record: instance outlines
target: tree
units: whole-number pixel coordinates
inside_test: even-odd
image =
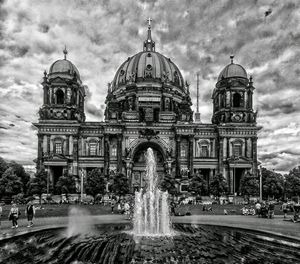
[[[176,186],[177,183],[176,178],[169,174],[166,174],[163,179],[160,185],[161,192],[162,191],[168,191],[168,193],[174,196],[178,194],[178,190]]]
[[[241,193],[244,195],[248,195],[246,196],[253,195],[258,195],[259,193],[259,182],[257,178],[252,174],[248,173],[247,172],[241,180],[240,184],[241,188]]]
[[[0,180],[0,195],[1,197],[5,197],[12,198],[13,195],[18,195],[16,194],[22,193],[23,189],[22,188],[22,182],[18,176],[15,173],[13,169],[14,168],[8,168],[2,175],[1,179]]]
[[[194,174],[191,180],[189,187],[189,191],[195,195],[197,196],[206,195],[208,194],[208,186],[207,182],[201,174],[197,173],[198,174]]]
[[[228,186],[222,174],[217,174],[215,175],[214,175],[210,184],[210,192],[217,197],[220,197],[222,194],[227,192],[228,190]]]
[[[76,187],[75,178],[71,175],[68,174],[68,171],[64,171],[63,175],[60,177],[56,184],[56,192],[60,194],[65,194],[66,196],[67,201],[68,199],[68,195],[71,193],[75,193],[76,191]]]
[[[115,194],[121,196],[122,196],[129,193],[129,182],[127,177],[122,173],[118,173],[111,177],[111,182],[112,182],[110,186],[109,185],[109,190]]]
[[[43,193],[47,193],[47,172],[43,169],[41,170],[40,170],[36,173],[34,178],[30,179],[29,183],[28,184],[28,194],[31,195],[37,195],[39,196],[40,204],[41,204],[42,195]]]
[[[265,198],[272,197],[277,198],[281,198],[283,194],[284,186],[284,179],[282,175],[273,171],[267,170],[266,168],[262,168],[262,177],[263,191],[263,195]]]
[[[6,170],[8,169],[8,165],[6,161],[1,157],[0,158],[0,179],[1,177]]]
[[[104,195],[106,191],[106,185],[107,181],[106,178],[103,173],[101,173],[100,169],[94,169],[87,174],[86,183],[86,193],[93,196],[94,198],[95,199],[98,194]]]
[[[26,173],[24,167],[22,165],[15,162],[11,162],[9,165],[9,167],[13,169],[15,173],[20,179],[22,182],[22,186],[24,193],[27,193],[27,185],[30,179],[30,177],[28,173]]]
[[[300,196],[300,165],[299,167],[293,168],[285,178],[285,189],[286,193],[289,197],[296,196]]]

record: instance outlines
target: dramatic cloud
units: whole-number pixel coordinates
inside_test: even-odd
[[[243,65],[249,74],[253,75],[255,88],[255,107],[259,112],[258,124],[263,127],[259,135],[259,158],[264,166],[284,172],[299,164],[300,109],[299,105],[300,93],[299,65],[300,57],[300,4],[298,0],[281,1],[277,0],[255,0],[243,1],[221,0],[217,1],[177,0],[138,1],[134,0],[71,1],[7,0],[0,3],[0,145],[0,155],[5,158],[31,164],[36,155],[37,143],[36,132],[30,122],[37,122],[37,112],[42,103],[42,89],[40,83],[45,69],[47,70],[54,61],[63,57],[62,50],[66,43],[69,51],[68,57],[79,69],[84,84],[88,86],[85,108],[88,121],[102,121],[108,82],[112,81],[115,72],[123,61],[141,50],[143,41],[146,36],[146,18],[150,16],[153,20],[153,37],[156,42],[157,51],[172,59],[180,68],[185,79],[189,80],[192,100],[196,104],[196,73],[200,72],[200,109],[203,122],[210,122],[212,111],[211,94],[219,73],[229,62],[229,54],[235,54],[235,62]]]

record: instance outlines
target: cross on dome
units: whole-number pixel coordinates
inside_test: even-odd
[[[150,17],[147,19],[148,25],[148,35],[146,40],[144,41],[144,45],[143,50],[146,51],[155,51],[155,43],[152,39],[151,34],[151,23],[152,19]]]
[[[148,27],[150,30],[151,26],[152,18],[151,20],[150,16],[147,20],[148,24]]]

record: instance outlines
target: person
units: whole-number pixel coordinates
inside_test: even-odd
[[[268,208],[268,218],[270,219],[274,217],[274,214],[275,206],[274,202],[270,202]]]
[[[284,201],[281,208],[283,212],[284,215],[284,219],[287,217],[288,207],[287,201],[285,199]]]
[[[120,200],[117,204],[117,208],[118,214],[121,214],[122,206],[121,208],[121,204]]]
[[[242,211],[242,215],[248,215],[249,211],[248,213],[248,208],[246,208],[245,206],[240,210]]]
[[[171,203],[171,215],[174,215],[175,217],[175,212],[176,214],[175,209],[176,206],[174,201],[172,202]]]
[[[113,198],[111,201],[111,205],[110,203],[111,207],[111,213],[113,214],[114,213],[115,201]]]
[[[228,215],[228,212],[225,208],[224,211],[224,215]]]
[[[126,215],[129,215],[130,211],[129,213],[130,208],[129,203],[126,201],[124,204],[124,210]]]
[[[261,215],[261,205],[259,201],[255,204],[256,215],[257,214],[259,218]]]
[[[33,201],[29,201],[27,204],[25,211],[25,213],[26,217],[27,215],[28,225],[27,227],[32,227],[33,225],[33,218],[35,214],[35,208],[32,202]]]
[[[249,214],[251,215],[255,215],[255,210],[251,205],[249,208]]]
[[[9,220],[13,221],[12,222],[12,228],[18,228],[18,221],[17,223],[20,214],[19,210],[16,204],[17,203],[13,203],[9,214]]]
[[[300,203],[298,201],[298,203],[293,205],[292,208],[292,209],[294,213],[292,221],[295,223],[297,223],[299,220],[300,207]]]

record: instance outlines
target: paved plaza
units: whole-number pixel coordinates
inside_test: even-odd
[[[300,240],[300,224],[287,221],[283,221],[283,216],[277,216],[273,219],[258,218],[255,216],[229,215],[191,215],[193,216],[172,217],[172,223],[187,223],[209,225],[213,225],[248,229],[266,232],[279,235],[283,235],[289,237]],[[34,220],[35,225],[31,228],[27,228],[27,222],[24,218],[19,220],[19,227],[16,229],[11,229],[11,223],[6,220],[1,223],[0,239],[22,234],[33,231],[36,231],[47,228],[64,227],[68,225],[69,217],[45,217],[43,218],[38,218]],[[125,215],[98,215],[94,216],[87,216],[81,217],[78,223],[79,226],[87,221],[93,224],[106,224],[131,223]]]

